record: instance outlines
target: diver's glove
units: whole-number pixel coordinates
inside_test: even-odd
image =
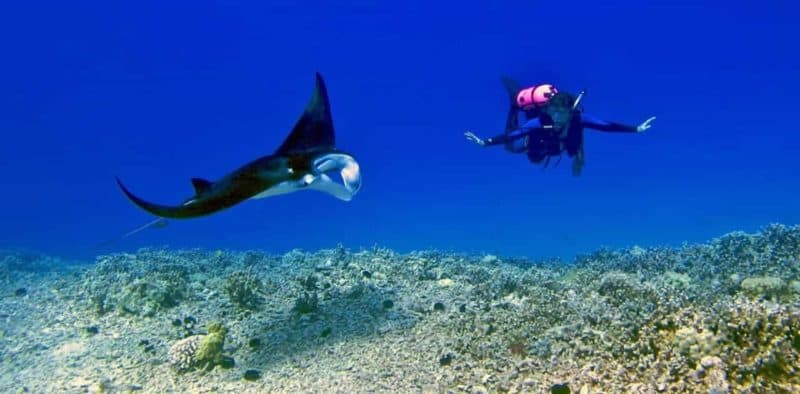
[[[648,119],[638,126],[636,131],[639,133],[643,132],[650,128],[651,126],[652,121],[656,119],[656,117],[654,116]]]
[[[478,137],[473,133],[469,131],[468,131],[464,133],[464,134],[468,140],[474,142],[479,145],[483,146],[487,145],[485,141]]]

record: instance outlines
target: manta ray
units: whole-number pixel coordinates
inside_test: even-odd
[[[206,216],[234,206],[246,200],[263,198],[305,190],[315,190],[327,193],[343,201],[350,201],[361,188],[361,177],[360,166],[353,156],[336,148],[334,130],[327,90],[322,76],[316,72],[316,84],[313,94],[304,111],[285,140],[274,153],[255,159],[215,181],[198,178],[190,179],[196,193],[179,205],[172,206],[153,203],[136,196],[126,188],[117,176],[116,181],[123,192],[135,205],[152,214],[164,218],[182,219]]]

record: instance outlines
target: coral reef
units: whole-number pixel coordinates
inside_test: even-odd
[[[256,310],[260,307],[263,300],[262,296],[266,290],[266,287],[258,277],[252,273],[245,271],[236,271],[228,276],[223,286],[223,290],[227,295],[231,303],[236,307],[243,310]]]
[[[756,234],[730,233],[705,244],[601,251],[578,257],[574,264],[428,251],[401,254],[380,247],[352,252],[342,247],[312,252],[297,250],[278,256],[257,252],[144,250],[98,257],[97,263],[72,274],[21,283],[16,267],[0,301],[0,341],[6,373],[0,373],[0,391],[69,392],[103,386],[122,391],[134,388],[152,392],[216,390],[238,392],[300,391],[373,392],[713,392],[800,392],[800,228],[772,224]]]
[[[176,342],[170,347],[168,355],[170,364],[179,372],[186,372],[196,368],[203,369],[209,369],[220,364],[223,360],[223,350],[227,329],[218,322],[212,322],[207,326],[208,334],[193,335]]]

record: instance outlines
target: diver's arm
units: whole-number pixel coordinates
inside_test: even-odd
[[[638,127],[611,121],[605,121],[590,115],[585,114],[581,114],[581,118],[583,126],[597,130],[609,132],[627,132],[634,133],[638,132]]]
[[[509,142],[515,139],[510,135],[505,134],[502,134],[495,136],[484,140],[484,146],[490,146],[502,144]]]
[[[473,133],[469,131],[466,132],[465,135],[467,139],[474,142],[479,145],[486,147],[487,146],[491,146],[503,144],[516,140],[523,137],[528,134],[531,130],[522,129],[519,129],[511,131],[512,132],[502,134],[492,137],[486,139],[482,139],[478,137]]]
[[[538,117],[529,120],[519,128],[507,132],[484,140],[478,137],[473,133],[468,130],[465,134],[466,138],[482,146],[490,146],[504,144],[524,137],[530,134],[532,131],[541,129],[542,125]]]
[[[498,136],[490,138],[486,141],[486,145],[491,145],[504,144],[524,137],[530,134],[532,131],[541,129],[542,125],[540,120],[537,116],[526,121],[521,127]]]
[[[651,124],[655,117],[650,117],[638,126],[633,126],[616,122],[603,121],[590,115],[583,114],[581,115],[583,126],[598,130],[612,132],[618,132],[641,133],[652,127]]]

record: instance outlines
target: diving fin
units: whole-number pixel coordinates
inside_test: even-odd
[[[581,147],[578,152],[572,163],[572,175],[576,177],[581,175],[584,164],[585,163],[583,146]]]
[[[501,80],[504,86],[509,97],[513,104],[516,104],[516,99],[517,95],[522,88],[522,85],[517,81],[512,79],[505,75],[501,75]]]
[[[508,132],[518,128],[519,118],[519,110],[517,106],[516,98],[518,93],[521,89],[520,83],[502,74],[501,80],[509,97],[510,103],[505,127],[505,131]]]
[[[583,145],[583,141],[581,138],[580,146],[575,158],[573,161],[572,171],[572,175],[577,177],[581,175],[583,167],[585,163],[585,157]],[[572,117],[578,107],[578,106],[586,91],[585,89],[580,92],[573,105],[569,115],[569,119],[566,130],[568,130],[570,125],[571,125]],[[562,134],[566,137],[566,132]]]
[[[549,155],[547,155],[544,160],[543,164],[542,165],[542,171],[543,171],[548,167],[550,160],[551,156]]]

